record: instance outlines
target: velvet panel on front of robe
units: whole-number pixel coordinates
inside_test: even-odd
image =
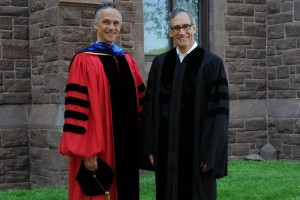
[[[204,53],[203,49],[198,48],[190,53],[188,62],[186,65],[185,73],[183,81],[181,103],[182,101],[179,143],[179,152],[178,165],[179,179],[178,181],[180,190],[178,190],[178,195],[179,199],[192,199],[192,192],[193,162],[193,137],[195,96],[196,91],[197,75],[200,66],[203,59]],[[176,60],[176,51],[174,49],[166,55],[162,70],[161,80],[160,101],[160,115],[158,141],[158,153],[158,168],[161,169],[164,174],[159,175],[158,177],[165,177],[158,181],[162,189],[167,186],[166,179],[167,171],[168,163],[167,153],[168,147],[168,138],[172,136],[169,135],[169,122],[171,97],[172,87],[174,79],[174,75]]]
[[[139,139],[138,131],[139,124],[136,97],[135,83],[127,62],[124,56],[120,56],[115,58],[111,56],[99,56],[103,64],[105,72],[110,82],[110,90],[113,122],[114,144],[115,152],[116,176],[118,196],[118,200],[123,200],[130,199],[135,200],[139,199],[138,158],[138,137]]]

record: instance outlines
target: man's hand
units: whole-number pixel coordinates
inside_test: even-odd
[[[149,154],[148,157],[150,161],[150,162],[154,167],[154,159],[153,154]]]
[[[201,162],[200,166],[202,174],[203,173],[205,173],[209,171],[210,170],[208,166],[208,165],[203,162]]]
[[[84,161],[86,169],[87,169],[94,172],[98,169],[97,162],[98,155],[95,155],[89,158],[84,159]]]

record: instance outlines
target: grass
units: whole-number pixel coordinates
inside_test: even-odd
[[[284,161],[265,161],[261,162],[253,161],[229,161],[229,175],[222,179],[218,179],[218,200],[300,200],[300,162]],[[0,200],[67,200],[67,189],[36,189],[34,190],[9,190],[0,192]],[[155,187],[154,183],[155,181],[153,172],[142,171],[141,174],[140,187],[141,191],[140,200],[155,200]]]

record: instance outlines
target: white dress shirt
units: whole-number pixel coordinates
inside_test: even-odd
[[[176,50],[180,60],[180,64],[182,62],[186,55],[187,55],[198,46],[197,42],[195,41],[192,47],[185,53],[181,53],[178,48],[177,46]]]

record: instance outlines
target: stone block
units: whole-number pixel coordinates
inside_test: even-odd
[[[293,90],[300,90],[300,74],[296,74],[294,75],[290,75],[290,88]]]
[[[263,100],[245,100],[241,101],[237,100],[233,100],[231,101],[230,102],[230,118],[233,119],[242,119],[261,118],[261,119],[265,118],[266,114],[266,112],[265,105]]]
[[[237,133],[236,136],[237,139],[236,140],[237,143],[254,143],[256,140],[256,135],[252,132],[244,132],[240,133]]]
[[[29,119],[28,125],[30,128],[37,129],[47,129],[51,128],[52,121],[57,105],[45,104],[41,104],[43,105],[33,105],[32,108]]]
[[[282,91],[276,91],[276,99],[292,99],[296,98],[296,92],[294,91],[280,90]]]
[[[276,55],[272,56],[268,56],[267,58],[267,62],[268,66],[281,66],[283,64],[283,60],[282,56],[279,56]]]
[[[300,146],[294,146],[293,149],[293,159],[298,160],[300,160]]]
[[[285,100],[275,100],[269,99],[271,100],[267,100],[265,104],[267,110],[268,118],[273,118],[277,119],[284,118],[299,118],[299,112],[298,114],[299,106],[299,101],[295,99]]]
[[[258,23],[266,23],[266,13],[264,12],[256,12],[255,15],[255,22]]]
[[[262,24],[252,23],[244,23],[244,35],[247,36],[261,37],[265,37],[266,35],[266,25]]]
[[[267,89],[266,80],[245,80],[245,90],[248,91],[258,91],[265,90]]]
[[[2,54],[2,58],[7,59],[29,59],[30,55],[29,50],[29,43],[30,42],[21,40],[22,41],[16,41],[12,40],[14,41],[3,41],[2,43],[2,47],[3,51]]]
[[[285,26],[282,24],[278,24],[280,25],[271,25],[267,27],[267,38],[270,39],[280,39],[285,37]]]
[[[268,89],[271,90],[288,90],[289,88],[289,80],[287,79],[279,79],[277,80],[272,80],[268,82]]]
[[[1,59],[0,62],[0,68],[1,72],[3,70],[14,70],[14,60],[8,59]]]
[[[266,57],[266,51],[264,50],[252,49],[248,49],[247,52],[247,58],[250,59],[265,59]]]
[[[8,79],[4,80],[5,91],[8,92],[30,92],[31,88],[31,83],[30,79]]]
[[[60,52],[59,45],[58,43],[49,43],[51,44],[44,45],[43,48],[44,61],[47,62],[57,61],[59,58],[60,53],[58,52]]]
[[[61,24],[59,25],[66,26],[80,26],[81,19],[81,10],[77,8],[63,7],[61,7],[60,10],[60,16]]]
[[[291,145],[300,146],[300,135],[298,134],[286,134],[283,136],[283,140],[284,144],[289,145]]]
[[[266,4],[266,0],[245,0],[245,3],[248,4]]]
[[[62,42],[79,42],[77,41],[84,42],[90,42],[91,40],[91,29],[87,27],[64,27],[66,26],[62,27],[61,32]]]
[[[28,2],[27,1],[19,0],[12,0],[11,5],[13,6],[24,7],[28,7]]]
[[[300,49],[294,49],[296,50],[285,51],[283,54],[283,64],[288,65],[299,65],[300,63],[299,55],[300,53]]]
[[[226,17],[225,18],[225,30],[230,31],[242,31],[243,27],[243,22],[241,17],[233,16],[228,17],[230,16]]]
[[[17,153],[16,148],[0,148],[0,156],[1,160],[11,159],[15,159],[17,155]]]
[[[286,12],[282,13],[274,14],[274,24],[280,24],[284,23],[293,22],[294,17],[294,13],[292,12]]]
[[[255,91],[240,91],[242,92],[238,92],[238,99],[241,100],[253,99],[257,99],[257,92]]]
[[[267,77],[266,72],[266,68],[262,67],[253,67],[253,79],[262,79],[266,80]]]
[[[256,49],[263,49],[265,52],[266,46],[266,38],[264,37],[256,37],[254,38],[253,39],[253,48]],[[266,55],[266,53],[263,54]]]
[[[234,74],[229,74],[228,78],[230,83],[233,84],[243,84],[244,82],[244,78],[245,80],[244,74],[240,73],[236,73]]]
[[[5,129],[7,130],[2,130],[2,138],[1,147],[7,148],[10,147],[21,147],[28,146],[28,130],[26,129]]]
[[[29,30],[28,26],[15,26],[14,29],[14,39],[21,40],[28,40],[29,38]]]
[[[11,92],[3,94],[2,99],[0,97],[0,105],[6,105],[23,104],[28,104],[32,103],[31,98],[31,94],[29,93],[22,93]]]
[[[250,119],[245,120],[245,131],[262,131],[267,130],[267,120],[263,118],[264,119],[259,119],[255,118],[257,119]]]
[[[254,6],[249,4],[239,4],[241,3],[236,4],[228,3],[227,6],[227,15],[234,16],[254,16]]]
[[[231,147],[232,155],[235,156],[239,156],[248,155],[249,153],[249,144],[243,144],[235,143],[237,144],[233,144]]]
[[[251,45],[252,43],[252,39],[253,41],[252,37],[243,36],[239,37],[235,36],[231,36],[231,38],[229,35],[228,40],[228,44],[231,45]]]
[[[1,129],[21,128],[27,128],[28,124],[27,113],[27,111],[24,105],[1,105],[0,108],[0,125]]]
[[[299,37],[300,27],[300,22],[296,22],[294,23],[287,23],[285,26],[285,33],[287,38],[290,37]]]
[[[7,6],[5,7],[0,7],[0,16],[11,16],[24,17],[28,17],[29,15],[28,8],[26,7]]]
[[[6,183],[16,183],[29,182],[29,171],[8,171],[10,172],[6,172],[5,177]]]
[[[31,78],[31,69],[17,69],[16,68],[15,73],[16,78],[26,79]]]
[[[0,29],[3,30],[11,30],[13,29],[12,18],[13,17],[9,17],[1,16],[0,19]]]
[[[225,57],[228,58],[246,58],[246,47],[240,46],[226,46],[225,49]]]
[[[49,74],[44,76],[45,86],[45,93],[59,93],[63,92],[65,88],[64,79],[63,75],[61,74]]]
[[[14,25],[20,25],[27,26],[31,23],[30,22],[28,17],[14,17],[13,24]]]
[[[228,135],[228,143],[236,143],[236,136],[237,134],[235,130],[230,129]]]
[[[277,148],[276,150],[272,145],[268,143],[269,144],[267,144],[261,148],[260,155],[260,156],[266,160],[277,160],[278,156]]]
[[[270,1],[267,1],[267,14],[269,14],[280,13],[281,11],[281,1],[279,0],[274,0]]]

